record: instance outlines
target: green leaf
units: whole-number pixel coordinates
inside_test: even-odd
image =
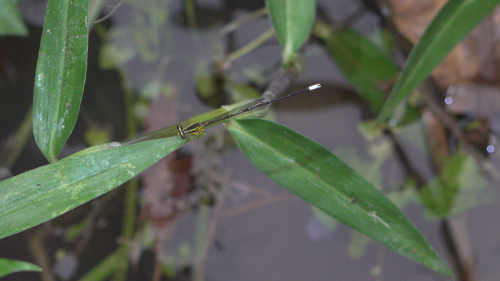
[[[411,52],[407,62],[390,94],[390,95],[377,119],[378,124],[390,118],[395,107],[424,79],[428,76],[431,72],[452,49],[456,45],[485,17],[496,7],[500,0],[450,0],[440,11],[428,27],[418,43]]]
[[[0,238],[14,234],[56,217],[76,207],[109,191],[135,176],[145,169],[158,161],[171,152],[177,149],[187,142],[178,137],[173,137],[142,142],[130,145],[116,145],[110,146],[106,149],[92,150],[88,153],[66,158],[60,161],[24,173],[0,182]]]
[[[295,57],[295,53],[299,50],[309,37],[316,14],[316,1],[312,0],[267,0],[266,3],[271,21],[272,24],[279,41],[282,47],[282,57],[283,65],[290,65]]]
[[[385,101],[386,95],[382,89],[386,85],[395,81],[399,70],[385,53],[380,50],[376,45],[365,38],[360,34],[352,30],[331,31],[326,24],[317,23],[314,29],[314,34],[326,42],[328,50],[340,69],[349,80],[358,93],[370,104],[374,111],[378,113],[381,109]]]
[[[12,35],[19,36],[28,36],[28,31],[24,23],[18,10],[18,0],[0,0],[0,36]]]
[[[228,127],[243,152],[250,162],[280,185],[336,219],[368,236],[389,248],[422,264],[438,272],[448,276],[452,276],[451,271],[435,252],[429,244],[421,235],[416,228],[391,201],[329,151],[315,142],[283,126],[264,120],[249,119],[239,121],[233,120]]]
[[[88,0],[49,0],[41,42],[35,78],[33,127],[35,139],[42,152],[50,162],[56,162],[58,156],[74,127],[78,114],[83,92],[87,65],[88,39],[88,26],[87,22],[88,12]]]
[[[0,258],[0,277],[3,277],[7,275],[15,272],[24,271],[42,271],[42,269],[35,265],[27,262],[12,260]]]

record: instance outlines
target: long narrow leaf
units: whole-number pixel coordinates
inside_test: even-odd
[[[141,142],[136,144],[111,147],[106,149],[64,159],[55,163],[38,168],[0,182],[0,238],[14,234],[58,216],[74,208],[107,192],[133,177],[171,152],[177,149],[186,142],[177,136],[168,138]]]
[[[250,120],[233,121],[228,127],[243,152],[250,162],[280,185],[336,219],[372,238],[385,246],[438,272],[448,276],[452,276],[451,271],[422,236],[416,228],[391,201],[354,171],[326,149],[315,142],[283,126],[264,120],[248,119]]]
[[[74,127],[78,114],[83,92],[87,65],[88,39],[88,0],[50,0],[48,4],[36,71],[33,108],[34,108],[33,127],[35,139],[42,152],[50,162],[56,162],[58,156]]]
[[[419,42],[412,51],[407,62],[390,94],[390,95],[377,119],[377,123],[385,121],[391,116],[394,109],[420,82],[428,76],[431,72],[452,49],[456,45],[485,17],[493,10],[500,0],[449,0],[433,20],[422,36]]]
[[[307,40],[310,34],[316,13],[316,0],[267,0],[266,3],[271,21],[276,34],[283,50],[282,53],[282,60],[284,65],[287,65],[293,61],[295,54]]]
[[[381,109],[384,103],[386,96],[382,89],[382,85],[395,80],[399,70],[386,54],[385,54],[374,44],[355,31],[349,29],[336,31],[331,31],[326,24],[317,23],[314,30],[315,35],[319,37],[326,42],[329,53],[334,58],[336,63],[349,80],[358,93],[370,104],[374,111],[378,113]]]
[[[33,264],[27,262],[12,260],[0,258],[0,277],[2,277],[15,272],[26,271],[41,271],[41,268]]]

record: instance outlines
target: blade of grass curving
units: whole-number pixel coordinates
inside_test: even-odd
[[[3,277],[7,275],[15,272],[26,271],[41,271],[43,270],[39,267],[33,264],[26,262],[0,258],[0,277]]]
[[[329,151],[315,142],[283,126],[265,120],[249,119],[238,121],[234,120],[228,125],[228,129],[235,138],[239,147],[250,162],[280,185],[334,218],[370,237],[387,247],[444,275],[452,276],[451,270],[447,266],[438,256],[429,244],[404,214],[385,196]]]
[[[14,234],[58,216],[76,207],[109,191],[135,176],[145,169],[158,161],[171,152],[182,146],[186,141],[177,136],[168,138],[146,141],[129,145],[115,146],[108,149],[94,151],[86,154],[66,158],[55,163],[38,168],[0,182],[0,238]]]
[[[418,43],[413,49],[399,77],[377,119],[375,123],[379,124],[390,118],[395,107],[424,79],[428,76],[431,72],[452,49],[456,45],[484,18],[496,7],[500,0],[449,0],[436,16],[424,33]]]
[[[266,0],[266,4],[270,18],[272,24],[278,39],[282,47],[282,61],[283,65],[289,65],[293,60],[297,51],[299,50],[309,37],[316,14],[316,0]]]
[[[18,0],[2,0],[0,3],[0,36],[12,35],[19,36],[28,36],[28,31],[19,12],[18,7]]]
[[[41,42],[35,78],[34,99],[33,106],[34,110],[33,123],[33,129],[36,142],[44,155],[51,162],[57,161],[58,156],[73,129],[76,122],[83,93],[87,64],[88,40],[88,0],[50,0],[48,4]]]
[[[315,35],[325,41],[329,52],[341,70],[351,83],[356,90],[371,106],[374,111],[378,113],[381,109],[385,101],[386,95],[381,89],[384,84],[395,81],[399,70],[386,54],[381,51],[375,44],[366,39],[356,31],[350,30],[332,31],[326,24],[316,23],[314,30]]]

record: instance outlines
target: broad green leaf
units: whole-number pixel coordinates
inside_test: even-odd
[[[383,122],[390,118],[394,109],[422,80],[426,78],[448,53],[484,18],[496,7],[500,0],[450,0],[440,11],[423,34],[419,42],[413,49],[399,77],[377,119],[377,123]]]
[[[7,275],[15,272],[26,271],[42,271],[42,269],[35,265],[27,262],[12,260],[0,258],[0,277],[3,277]]]
[[[34,110],[33,123],[34,136],[38,146],[49,162],[56,162],[59,154],[72,131],[77,118],[82,97],[87,67],[88,37],[88,0],[75,0],[71,1],[61,0],[50,0],[48,4],[41,42],[35,78],[34,99],[33,106]]]
[[[316,23],[314,30],[314,34],[326,42],[328,50],[343,73],[344,73],[358,93],[370,104],[374,111],[378,113],[381,109],[384,103],[386,95],[382,89],[395,81],[399,70],[385,53],[380,50],[376,45],[365,38],[360,34],[352,30],[332,31],[326,24]]]
[[[10,35],[21,36],[28,36],[28,31],[24,23],[18,10],[18,0],[0,0],[0,36]]]
[[[135,144],[111,146],[106,149],[92,151],[88,153],[66,158],[55,163],[38,168],[0,182],[0,238],[14,234],[56,217],[76,207],[109,191],[135,176],[145,169],[158,161],[171,152],[177,149],[186,142],[177,136],[168,138],[140,142]]]
[[[282,47],[282,59],[283,65],[289,65],[295,57],[295,53],[299,50],[309,37],[316,14],[316,1],[312,0],[266,0],[266,4],[272,24],[278,39]]]
[[[228,127],[243,152],[250,162],[280,185],[336,219],[368,236],[389,248],[447,276],[452,276],[451,271],[422,236],[415,227],[391,201],[329,151],[315,142],[283,126],[264,120],[249,119],[239,121],[233,120]]]

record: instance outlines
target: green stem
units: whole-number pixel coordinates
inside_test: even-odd
[[[133,237],[135,229],[135,224],[137,208],[136,196],[139,183],[137,178],[133,178],[126,183],[126,192],[124,200],[124,205],[123,224],[121,234],[122,244],[117,251],[126,251],[129,247],[129,245]],[[125,100],[127,127],[127,132],[128,136],[134,136],[137,132],[137,123],[133,114],[133,103],[134,95],[128,82],[124,82],[125,94],[124,100]],[[129,266],[129,262],[124,262],[115,268],[116,270],[113,275],[112,280],[119,281],[127,279],[127,274]],[[125,77],[124,77],[123,81],[131,81]],[[123,72],[121,76],[126,76]]]
[[[0,154],[0,165],[9,169],[14,165],[25,146],[28,140],[31,138],[32,134],[33,111],[33,107],[31,106],[24,118],[18,129],[13,137],[10,137],[4,149]]]
[[[265,32],[255,39],[243,47],[226,56],[221,63],[222,64],[230,63],[230,62],[239,58],[243,56],[252,51],[264,43],[270,38],[274,35],[274,29],[270,28]]]
[[[221,30],[220,35],[225,35],[228,33],[232,32],[244,24],[254,19],[258,18],[267,14],[267,8],[264,7],[255,11],[240,19],[234,21],[228,24]]]
[[[208,249],[205,245],[210,242],[207,240],[209,225],[210,220],[211,208],[203,204],[201,204],[198,212],[197,213],[195,240],[195,250],[193,262],[193,270],[192,281],[202,281],[205,279],[204,270],[204,258]]]

